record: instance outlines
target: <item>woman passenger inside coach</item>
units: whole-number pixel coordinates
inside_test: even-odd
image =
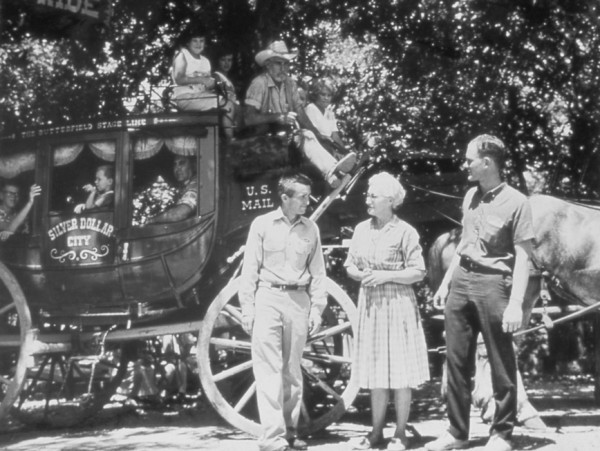
[[[367,212],[372,217],[356,226],[345,265],[349,276],[360,283],[358,306],[359,322],[356,335],[353,368],[357,373],[360,387],[371,389],[372,420],[373,424],[371,433],[353,445],[353,449],[368,449],[382,446],[384,442],[383,432],[386,411],[390,393],[394,395],[396,411],[396,429],[393,437],[387,446],[388,450],[404,450],[408,445],[406,430],[411,401],[411,390],[429,379],[429,372],[427,348],[416,299],[412,284],[422,280],[425,274],[425,267],[418,235],[414,228],[394,215],[394,209],[401,205],[405,196],[405,192],[399,181],[388,173],[383,172],[370,177],[366,198]]]

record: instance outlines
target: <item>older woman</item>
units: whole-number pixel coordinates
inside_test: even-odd
[[[411,390],[429,379],[427,349],[412,284],[423,279],[425,270],[418,234],[413,227],[398,218],[393,212],[404,200],[405,192],[399,181],[388,173],[383,172],[370,177],[366,199],[367,211],[372,218],[357,225],[351,243],[348,257],[345,263],[348,275],[361,283],[358,302],[359,320],[355,343],[355,355],[353,371],[357,372],[360,387],[371,389],[372,423],[372,432],[354,445],[354,449],[367,449],[380,446],[384,443],[383,430],[390,391],[394,394],[396,413],[396,428],[394,436],[387,446],[387,450],[403,450],[407,447],[406,427],[411,401]]]

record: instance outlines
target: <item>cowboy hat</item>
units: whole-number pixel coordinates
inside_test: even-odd
[[[267,60],[276,57],[289,61],[296,57],[297,52],[289,52],[289,51],[286,45],[283,41],[274,41],[264,50],[257,53],[255,60],[259,66],[263,67]]]

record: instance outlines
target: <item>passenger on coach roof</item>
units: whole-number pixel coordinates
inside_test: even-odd
[[[255,56],[255,62],[265,70],[252,81],[246,93],[244,117],[246,126],[261,126],[265,131],[269,124],[294,126],[298,123],[302,129],[302,143],[301,147],[304,154],[320,172],[332,188],[339,186],[342,177],[353,169],[356,161],[356,156],[353,152],[338,161],[321,145],[315,136],[315,128],[308,118],[300,99],[297,85],[288,75],[289,62],[295,57],[297,53],[290,53],[284,41],[275,41]]]
[[[234,57],[234,53],[232,49],[223,45],[215,47],[213,53],[215,57],[215,65],[216,69],[212,74],[217,82],[221,82],[226,91],[228,99],[232,104],[233,110],[232,121],[234,125],[239,125],[241,113],[241,106],[238,98],[236,85],[234,83],[231,79],[230,73],[233,66]]]
[[[33,205],[35,199],[41,192],[41,186],[34,184],[30,187],[29,198],[27,202],[20,211],[16,211],[19,205],[20,191],[19,185],[14,182],[9,181],[4,184],[1,192],[0,215],[0,241],[5,241],[15,233],[29,233],[28,225],[25,221]]]
[[[212,70],[210,62],[203,54],[206,44],[206,32],[203,27],[197,26],[185,31],[180,38],[182,45],[172,61],[172,78],[175,85],[172,98],[179,109],[185,111],[204,111],[219,108],[218,99],[215,89],[215,81],[212,77]],[[223,117],[223,127],[226,138],[230,140],[233,136],[233,116],[234,106],[232,101],[228,100],[226,104],[220,107],[226,111]]]
[[[308,93],[308,100],[310,103],[305,108],[307,116],[317,131],[316,135],[322,145],[332,154],[338,156],[344,155],[348,152],[344,143],[341,138],[337,124],[337,119],[333,110],[331,103],[336,90],[333,80],[329,78],[320,78],[311,84]]]
[[[164,211],[155,216],[148,219],[146,224],[161,223],[168,223],[180,221],[192,217],[198,211],[198,181],[196,173],[196,167],[195,158],[189,156],[177,155],[174,160],[174,164],[173,171],[175,178],[179,185],[179,191],[175,201],[175,204],[169,207]]]
[[[110,165],[102,165],[97,168],[95,178],[94,184],[87,184],[82,188],[89,193],[86,203],[82,203],[75,206],[74,211],[76,214],[80,214],[87,210],[97,209],[104,207],[111,207],[114,203],[114,168]]]

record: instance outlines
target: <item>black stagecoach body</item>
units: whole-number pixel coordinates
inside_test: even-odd
[[[276,207],[276,180],[291,164],[289,133],[250,137],[227,145],[220,142],[219,113],[215,112],[151,114],[105,121],[88,121],[61,126],[45,126],[0,137],[0,178],[17,184],[25,201],[31,184],[38,183],[42,189],[27,220],[27,232],[20,231],[0,245],[0,288],[1,418],[16,417],[25,422],[71,424],[94,413],[108,401],[138,355],[137,343],[168,334],[195,334],[198,338],[197,355],[204,392],[218,412],[233,425],[258,434],[248,335],[241,330],[236,275],[239,269],[248,228],[253,218]],[[319,393],[307,396],[306,429],[322,428],[341,415],[358,390],[350,381],[348,346],[355,317],[353,302],[338,285],[329,280],[330,306],[325,315],[325,329],[307,344],[307,384]],[[174,202],[176,193],[172,167],[176,155],[193,156],[198,183],[198,208],[195,215],[179,222],[147,224],[146,220]],[[114,204],[77,213],[75,207],[88,196],[81,187],[94,181],[96,168],[103,165],[114,166]]]

